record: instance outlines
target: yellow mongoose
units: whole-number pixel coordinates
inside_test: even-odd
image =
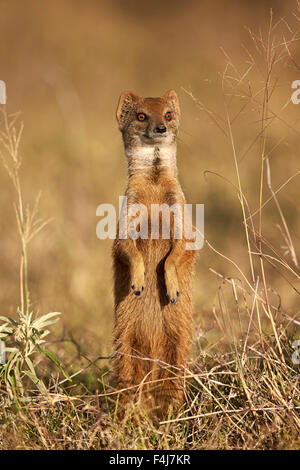
[[[196,251],[186,250],[185,238],[174,238],[174,228],[171,223],[171,234],[169,239],[151,237],[150,228],[148,239],[122,239],[117,236],[113,246],[115,313],[114,342],[116,352],[114,366],[118,388],[131,388],[127,394],[121,394],[125,401],[135,394],[147,408],[154,408],[156,414],[164,414],[170,404],[181,404],[184,396],[182,380],[179,380],[192,343],[191,273]],[[185,205],[185,198],[177,178],[176,153],[176,138],[179,125],[180,111],[178,98],[175,90],[170,90],[162,98],[141,98],[130,92],[124,92],[120,97],[117,109],[117,119],[123,138],[128,165],[127,208],[134,204],[145,204],[149,216],[152,204]]]

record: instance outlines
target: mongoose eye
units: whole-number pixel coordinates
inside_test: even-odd
[[[137,119],[140,121],[142,121],[146,120],[146,116],[147,118],[146,114],[142,113],[138,113],[137,115]]]
[[[167,112],[165,115],[165,119],[168,121],[172,120],[173,117],[171,112]]]

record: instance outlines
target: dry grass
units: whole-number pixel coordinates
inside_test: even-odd
[[[36,2],[29,11],[31,29],[40,39],[40,45],[31,56],[33,73],[24,72],[21,86],[15,77],[17,65],[5,69],[10,107],[18,103],[25,113],[25,133],[20,144],[21,134],[4,118],[1,123],[3,156],[8,149],[12,156],[9,179],[5,171],[0,172],[0,182],[5,189],[0,205],[2,254],[0,271],[2,314],[17,321],[22,311],[28,324],[45,311],[61,311],[62,321],[51,327],[52,337],[46,344],[48,355],[33,345],[31,364],[38,382],[28,375],[28,362],[20,360],[12,381],[3,373],[1,385],[0,446],[5,449],[299,449],[300,411],[299,365],[292,363],[293,341],[300,338],[299,303],[299,203],[298,108],[290,102],[292,81],[298,78],[300,9],[296,2],[281,8],[274,1],[274,12],[269,15],[269,8],[256,6],[253,10],[232,1],[230,15],[220,10],[215,2],[191,2],[191,8],[182,9],[179,2],[172,2],[176,14],[168,19],[167,38],[165,22],[155,15],[155,2],[146,15],[143,9],[135,12],[133,0],[124,11],[121,4],[87,2],[86,7],[73,7],[71,1],[48,3],[46,20]],[[136,409],[129,410],[121,423],[117,421],[118,394],[111,382],[110,366],[112,310],[111,281],[108,270],[110,243],[96,240],[95,210],[99,202],[116,202],[125,185],[125,161],[120,175],[121,140],[114,127],[112,105],[122,89],[133,88],[137,93],[158,95],[170,87],[170,73],[173,87],[180,90],[184,117],[179,145],[179,171],[188,202],[205,202],[206,246],[200,253],[195,275],[195,350],[186,370],[186,406],[176,414],[172,412],[161,424],[154,423]],[[19,19],[26,13],[18,3],[6,4],[6,23],[0,17],[1,34],[7,39],[14,36],[8,25],[20,28]],[[26,211],[27,200],[34,201],[41,185],[44,191],[40,201],[42,213],[55,218],[47,227],[37,215],[37,206],[32,202],[32,211]],[[33,39],[25,27],[25,39],[17,58],[23,71]],[[24,88],[35,85],[42,97],[16,92],[18,85]],[[12,200],[16,203],[20,243],[11,233],[18,233],[13,221]],[[52,43],[42,31],[49,31],[56,23],[56,36]],[[223,32],[221,51],[217,53],[218,39],[213,27]],[[141,36],[138,19],[143,19],[144,43],[135,39]],[[100,79],[99,94],[90,97],[90,88],[98,90],[96,78]],[[55,19],[68,17],[68,35],[63,24]],[[54,92],[58,105],[56,109],[46,87]],[[150,35],[155,24],[157,44]],[[168,65],[160,45],[169,53]],[[96,28],[100,13],[102,29]],[[261,28],[253,27],[259,16]],[[21,169],[20,149],[25,156]],[[127,50],[126,63],[123,57],[123,46]],[[153,77],[153,66],[161,71]],[[28,248],[31,234],[37,235]],[[0,51],[5,64],[9,58]],[[251,27],[247,31],[241,27],[246,23]],[[199,54],[200,44],[207,47]],[[115,37],[124,39],[122,46]],[[94,65],[97,57],[102,66]]]

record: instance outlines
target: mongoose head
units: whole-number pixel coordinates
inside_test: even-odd
[[[157,98],[142,98],[128,91],[123,92],[120,97],[116,115],[120,131],[122,132],[125,148],[132,148],[146,146],[164,146],[174,144],[179,127],[180,109],[177,95],[174,90],[169,90],[163,97]]]

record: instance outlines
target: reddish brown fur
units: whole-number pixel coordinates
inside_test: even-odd
[[[166,412],[170,403],[182,404],[184,398],[183,381],[178,379],[184,372],[184,366],[190,351],[192,340],[191,272],[196,252],[185,249],[185,239],[173,239],[174,232],[171,225],[171,239],[151,239],[150,232],[148,239],[116,239],[113,247],[115,311],[114,339],[116,352],[114,366],[118,389],[132,387],[128,393],[123,393],[121,404],[127,401],[129,396],[138,398],[148,409],[154,407],[158,415]],[[162,98],[140,98],[126,91],[121,96],[117,112],[117,117],[123,137],[128,159],[129,175],[127,190],[128,205],[139,202],[146,206],[151,215],[151,204],[185,204],[185,199],[177,178],[176,164],[169,155],[169,147],[174,148],[179,122],[179,106],[176,92],[170,91]],[[156,124],[162,122],[167,126],[167,144],[157,143],[153,134]],[[143,161],[145,165],[136,164],[135,153],[139,153],[144,145],[151,161]],[[148,117],[146,124],[138,121],[136,117],[138,112],[145,112]],[[151,144],[141,142],[141,132],[148,132]],[[164,118],[167,109],[173,112],[172,122],[167,122]],[[133,293],[138,291],[142,292],[139,297]],[[169,299],[173,299],[177,302],[172,304]]]

